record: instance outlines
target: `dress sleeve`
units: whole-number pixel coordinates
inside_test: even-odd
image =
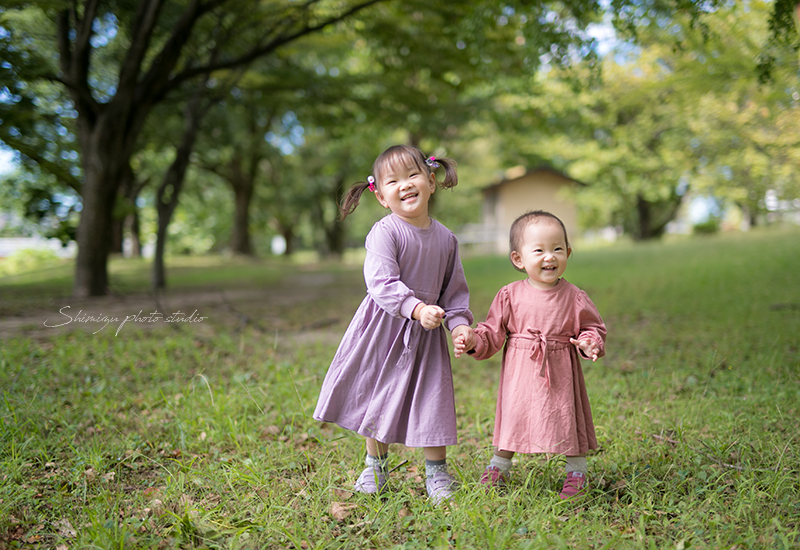
[[[606,327],[595,305],[584,291],[580,291],[575,302],[576,306],[576,310],[579,327],[577,340],[589,339],[593,340],[600,345],[599,357],[605,356],[605,342],[607,331]],[[583,353],[579,350],[582,357],[587,358]]]
[[[469,292],[467,283],[458,250],[458,244],[456,238],[452,236],[452,245],[441,293],[437,304],[444,309],[446,315],[444,323],[450,331],[460,325],[470,326],[474,320],[472,313],[469,309]]]
[[[365,245],[367,253],[364,264],[364,274],[367,292],[377,305],[394,317],[404,317],[410,319],[414,309],[422,301],[415,297],[414,292],[400,280],[400,270],[397,257],[397,246],[392,234],[376,224],[367,236]]]
[[[479,323],[475,330],[476,348],[468,353],[478,360],[488,359],[500,350],[505,343],[508,331],[508,323],[510,315],[510,299],[508,287],[503,287],[495,297],[491,305],[485,322]]]

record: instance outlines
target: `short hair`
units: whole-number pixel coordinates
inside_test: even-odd
[[[563,230],[566,244],[568,248],[570,247],[566,228],[562,220],[555,215],[549,212],[540,210],[530,211],[518,217],[511,225],[509,237],[509,253],[518,252],[522,246],[523,236],[525,230],[530,224],[538,222],[541,219],[548,219],[553,220],[559,224]],[[525,271],[518,268],[514,266],[518,271]]]

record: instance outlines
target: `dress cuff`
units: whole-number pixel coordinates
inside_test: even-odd
[[[400,315],[405,318],[412,320],[412,315],[414,310],[422,301],[414,296],[410,296],[405,299],[401,305],[400,310]]]
[[[476,343],[475,347],[471,350],[466,352],[469,355],[478,357],[482,357],[486,347],[484,339],[481,338],[476,335]]]
[[[453,329],[459,326],[463,325],[470,326],[470,320],[466,316],[460,315],[455,315],[452,317],[448,317],[445,319],[445,323],[449,331],[452,332]]]

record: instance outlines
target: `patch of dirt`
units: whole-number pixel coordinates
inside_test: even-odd
[[[167,292],[162,295],[146,294],[115,295],[90,299],[60,298],[50,300],[51,306],[0,318],[0,339],[19,337],[46,337],[81,329],[91,333],[114,333],[118,336],[137,330],[169,330],[180,325],[189,325],[201,336],[221,330],[239,330],[248,325],[268,335],[284,338],[290,333],[295,343],[338,341],[342,333],[341,324],[346,323],[358,302],[363,296],[363,282],[360,289],[354,277],[343,277],[328,273],[297,273],[284,282],[260,288],[230,289],[206,289]]]

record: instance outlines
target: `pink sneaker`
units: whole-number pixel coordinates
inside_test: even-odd
[[[507,485],[507,477],[499,468],[489,465],[485,470],[480,480],[480,483],[488,487],[503,488]]]
[[[571,499],[577,496],[583,496],[588,488],[588,482],[585,475],[580,472],[569,472],[564,482],[562,490],[559,496],[563,500]]]

